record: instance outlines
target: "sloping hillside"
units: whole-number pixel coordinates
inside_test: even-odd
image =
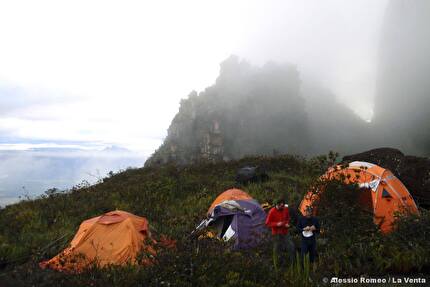
[[[167,166],[155,168],[131,169],[112,176],[93,186],[77,187],[66,193],[47,195],[35,200],[23,202],[0,209],[0,286],[50,286],[54,285],[71,286],[276,286],[280,284],[315,285],[324,278],[337,275],[352,276],[356,275],[421,274],[430,264],[430,247],[427,239],[430,234],[430,217],[426,211],[418,221],[403,220],[399,231],[389,236],[381,236],[373,226],[371,216],[356,209],[351,199],[355,191],[354,187],[333,186],[333,192],[337,200],[329,204],[327,213],[321,216],[322,224],[329,227],[319,240],[319,261],[313,268],[297,268],[275,271],[272,262],[271,243],[269,242],[254,250],[239,252],[232,252],[226,244],[213,239],[194,240],[189,237],[190,232],[203,217],[212,200],[222,191],[234,185],[234,176],[239,167],[249,164],[265,167],[271,179],[264,183],[255,183],[242,188],[262,203],[281,196],[286,197],[292,206],[297,205],[308,188],[333,160],[333,157],[320,157],[309,160],[291,156],[280,156],[275,158],[257,157],[214,164],[203,164],[184,167]],[[164,234],[178,241],[175,250],[166,249],[159,254],[155,265],[148,267],[136,266],[116,267],[100,270],[95,268],[78,275],[74,275],[39,269],[37,264],[40,260],[51,257],[64,248],[82,220],[115,209],[125,210],[148,218],[156,235]],[[293,229],[292,233],[298,247],[299,236]],[[346,191],[339,197],[339,189]]]

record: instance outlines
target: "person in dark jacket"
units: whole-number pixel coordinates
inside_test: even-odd
[[[275,268],[279,268],[279,263],[284,264],[285,260],[283,255],[281,254],[288,250],[288,256],[290,264],[294,263],[295,253],[295,247],[293,242],[288,232],[290,225],[290,218],[288,206],[285,203],[285,199],[280,199],[276,201],[275,206],[270,210],[266,219],[266,225],[272,229],[273,241],[274,242],[273,257]]]
[[[299,219],[297,227],[301,233],[302,240],[301,241],[301,254],[302,262],[306,254],[309,254],[309,260],[312,264],[315,260],[316,254],[316,236],[320,230],[320,226],[319,222],[317,218],[313,216],[311,207],[307,207],[305,211],[305,215]]]

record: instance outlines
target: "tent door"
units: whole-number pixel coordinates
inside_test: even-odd
[[[229,215],[224,217],[223,218],[223,222],[221,232],[219,233],[219,237],[222,238],[224,238],[225,235],[228,230],[232,228],[230,227],[233,220],[234,215]]]
[[[235,231],[233,230],[231,224],[224,234],[222,238],[224,241],[228,241],[229,240],[235,235]]]

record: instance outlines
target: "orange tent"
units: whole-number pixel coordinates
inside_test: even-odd
[[[156,242],[151,239],[147,219],[124,211],[117,210],[83,221],[80,226],[69,247],[64,250],[59,254],[51,259],[40,263],[41,268],[50,268],[62,271],[66,271],[79,272],[92,264],[96,264],[101,267],[111,264],[119,265],[123,265],[127,263],[136,264],[139,252],[143,251],[153,257],[156,253],[151,244]],[[147,245],[146,239],[149,243]]]
[[[382,232],[386,233],[391,231],[396,217],[396,213],[408,214],[419,214],[417,207],[412,197],[407,189],[398,178],[394,176],[392,172],[374,164],[366,162],[361,162],[355,161],[346,166],[336,166],[328,170],[321,178],[323,181],[330,180],[341,180],[347,183],[356,183],[362,188],[369,190],[371,195],[370,199],[374,214],[374,220],[375,224],[379,225]],[[307,206],[312,206],[318,199],[319,195],[322,190],[316,190],[316,192],[310,191],[306,194],[299,207],[303,215]]]

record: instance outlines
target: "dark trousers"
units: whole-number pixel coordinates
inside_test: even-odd
[[[288,234],[274,234],[273,237],[274,248],[273,249],[273,259],[275,267],[276,268],[280,267],[281,265],[285,265],[286,260],[285,253],[286,251],[288,254],[288,258],[291,265],[294,263],[295,253],[295,247],[290,235]]]
[[[302,238],[301,245],[301,258],[303,263],[304,256],[307,254],[309,254],[309,260],[312,264],[315,260],[316,254],[316,241],[315,237],[311,237],[313,238]]]

